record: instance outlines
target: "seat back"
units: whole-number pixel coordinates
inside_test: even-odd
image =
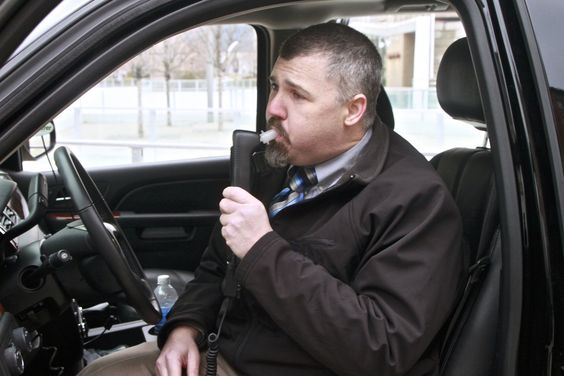
[[[381,121],[391,129],[394,129],[395,123],[392,106],[389,98],[387,94],[383,85],[381,85],[376,105],[376,112]]]
[[[480,147],[475,149],[463,148],[450,149],[435,156],[431,162],[441,176],[453,196],[462,216],[465,245],[465,261],[469,267],[466,287],[447,327],[441,351],[441,375],[474,376],[491,374],[491,365],[495,355],[496,331],[498,316],[501,265],[499,231],[499,216],[491,153],[486,147]],[[479,129],[486,131],[486,127],[476,78],[466,37],[456,41],[447,49],[439,67],[437,78],[437,94],[441,107],[453,118],[470,122]]]

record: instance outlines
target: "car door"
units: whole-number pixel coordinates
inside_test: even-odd
[[[257,108],[256,61],[256,31],[248,25],[215,25],[193,29],[157,43],[113,71],[54,118],[58,146],[64,145],[72,150],[86,167],[120,224],[144,268],[174,269],[188,271],[195,270],[219,214],[218,206],[222,190],[229,185],[229,153],[232,131],[236,129],[255,130]],[[44,226],[47,232],[54,233],[74,218],[72,203],[55,171],[50,174],[51,160],[47,157],[37,160],[23,161],[23,171],[47,171],[50,189],[49,211]],[[15,173],[14,178],[25,187],[29,173]]]
[[[222,189],[229,184],[229,158],[218,158],[213,160],[195,161],[184,161],[102,168],[90,170],[90,174],[107,201],[144,268],[174,269],[188,271],[194,270],[206,245],[213,226],[219,216],[218,205]],[[50,202],[46,225],[50,232],[55,232],[74,218],[71,200],[65,198],[66,193],[59,179],[55,181],[51,174],[50,183]]]

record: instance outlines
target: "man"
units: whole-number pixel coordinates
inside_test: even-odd
[[[144,359],[156,359],[156,372],[160,375],[180,375],[183,368],[191,376],[199,375],[206,334],[216,331],[221,323],[219,367],[225,375],[431,375],[437,372],[436,337],[452,309],[462,273],[461,226],[459,215],[450,195],[426,160],[410,145],[381,122],[375,112],[380,80],[381,60],[373,44],[361,33],[341,24],[322,24],[307,28],[289,38],[283,45],[270,77],[271,89],[267,110],[268,125],[279,134],[266,148],[265,159],[274,168],[259,172],[256,192],[250,193],[238,187],[226,187],[220,205],[220,225],[202,259],[194,280],[190,282],[172,310],[159,336],[160,355],[154,347]],[[217,317],[223,298],[222,287],[229,263],[233,268],[238,293],[225,317]]]

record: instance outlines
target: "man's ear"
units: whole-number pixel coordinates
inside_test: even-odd
[[[347,114],[345,118],[345,125],[350,126],[354,125],[360,122],[362,118],[366,111],[367,101],[367,97],[363,94],[357,94],[348,102],[347,109]]]

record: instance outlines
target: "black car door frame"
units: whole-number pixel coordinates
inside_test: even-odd
[[[5,0],[0,3],[0,46],[3,46],[0,50],[0,67],[6,61],[25,39],[28,35],[43,19],[52,10],[63,0],[37,1],[15,0]]]

